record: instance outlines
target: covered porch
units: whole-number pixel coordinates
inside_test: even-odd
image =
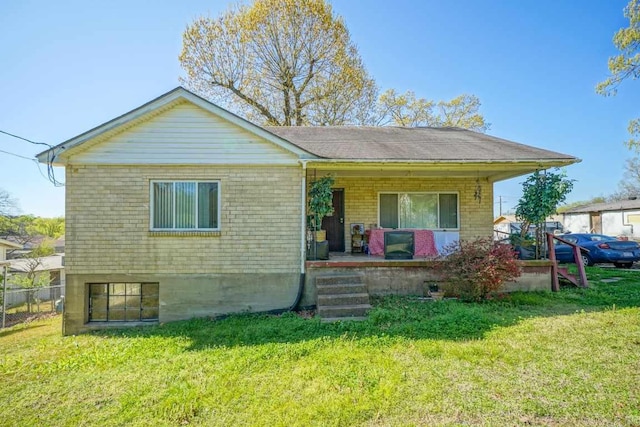
[[[430,259],[441,253],[444,247],[458,240],[492,235],[493,209],[493,182],[520,173],[512,170],[506,173],[504,165],[440,165],[399,162],[385,162],[362,164],[314,161],[307,164],[305,176],[307,185],[325,176],[333,177],[333,203],[334,213],[322,219],[322,228],[326,233],[330,251],[334,256],[338,253],[360,253],[368,246],[372,255],[384,255],[383,240],[385,231],[398,230],[413,231],[416,245],[415,259]]]
[[[461,129],[451,128],[347,127],[320,128],[268,128],[272,132],[315,155],[298,160],[302,167],[303,206],[309,207],[309,190],[312,184],[328,176],[332,177],[333,214],[323,218],[321,225],[327,236],[329,260],[305,259],[316,243],[312,239],[315,220],[311,208],[303,212],[301,244],[303,256],[301,262],[306,284],[301,305],[314,305],[321,300],[345,300],[342,296],[324,292],[333,285],[353,295],[353,305],[364,305],[363,289],[357,285],[364,284],[369,295],[404,294],[424,295],[430,284],[438,279],[434,274],[433,261],[449,243],[493,236],[493,221],[494,183],[550,167],[563,166],[579,161],[573,157]],[[406,260],[385,260],[383,235],[402,230],[411,231],[420,247]],[[549,265],[523,266],[528,270],[518,283],[520,289],[551,289]],[[338,276],[348,276],[344,287],[340,284]],[[317,294],[318,282],[324,289],[321,295]],[[428,250],[420,245],[429,239]],[[367,244],[372,251],[362,253]],[[532,280],[527,279],[529,271],[533,276]]]

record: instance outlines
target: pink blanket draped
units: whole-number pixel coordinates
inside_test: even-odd
[[[434,234],[431,230],[405,229],[401,231],[414,231],[414,257],[434,257],[438,255],[435,243]],[[371,229],[373,230],[367,230],[369,241],[368,246],[370,255],[384,255],[384,231],[394,231],[389,229]]]

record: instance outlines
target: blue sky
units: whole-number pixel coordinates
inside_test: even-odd
[[[606,58],[617,53],[611,41],[615,30],[627,25],[622,12],[628,0],[421,0],[417,1],[333,0],[334,10],[343,17],[370,73],[382,89],[413,90],[418,96],[437,100],[450,99],[462,93],[476,94],[482,101],[481,111],[492,125],[488,134],[576,156],[584,160],[566,169],[568,176],[576,180],[569,202],[612,193],[622,177],[624,161],[634,155],[623,144],[628,120],[639,115],[640,82],[626,82],[617,97],[605,98],[594,93],[594,85],[607,76]],[[107,2],[6,0],[0,3],[0,129],[37,141],[57,144],[132,109],[177,86],[182,71],[178,61],[182,33],[188,23],[200,15],[215,16],[232,3],[220,0],[161,1],[113,0]],[[0,186],[18,199],[22,213],[47,216],[64,215],[64,189],[54,187],[32,162],[0,152]],[[522,177],[495,185],[496,204],[501,195],[505,211],[514,207],[520,196]],[[31,158],[42,148],[0,134],[0,149]],[[63,170],[56,174],[63,181]]]

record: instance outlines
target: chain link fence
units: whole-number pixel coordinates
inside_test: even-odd
[[[13,326],[17,324],[27,322],[51,315],[57,312],[62,312],[62,308],[64,291],[64,285],[59,285],[27,289],[8,284],[5,291],[0,286],[0,309],[1,319],[0,328],[4,328]]]

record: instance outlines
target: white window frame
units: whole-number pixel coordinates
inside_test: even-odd
[[[149,189],[149,206],[149,223],[150,231],[173,232],[191,232],[214,231],[221,231],[221,208],[222,188],[220,180],[183,180],[161,179],[157,179],[155,180],[150,180]],[[196,216],[196,228],[175,228],[176,214],[176,205],[175,201],[176,193],[174,189],[173,194],[173,228],[154,228],[154,193],[153,189],[155,183],[171,183],[175,186],[176,183],[192,183],[196,184],[196,189],[198,183],[216,183],[218,188],[217,207],[217,228],[197,228],[198,220]],[[197,217],[198,210],[198,201],[197,192],[196,190],[195,204],[195,211]]]
[[[424,192],[418,191],[384,191],[378,192],[377,199],[377,222],[381,227],[381,221],[380,214],[381,210],[380,203],[380,195],[385,194],[394,194],[399,196],[403,194],[412,194],[427,195],[434,194],[438,196],[438,202],[437,217],[438,227],[440,224],[439,195],[456,194],[456,207],[457,227],[453,228],[444,228],[440,227],[427,229],[434,231],[459,231],[461,219],[460,216],[460,196],[459,192],[455,191]],[[398,197],[398,204],[401,198]],[[398,214],[400,210],[398,205]]]

